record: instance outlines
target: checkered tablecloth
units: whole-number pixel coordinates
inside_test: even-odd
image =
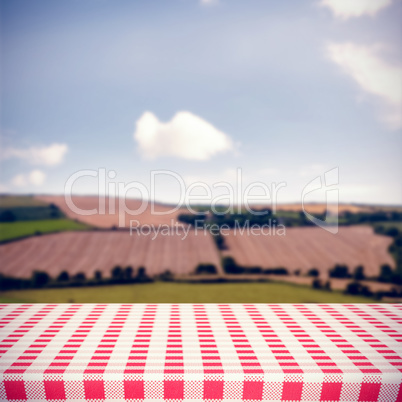
[[[179,400],[202,401],[206,400],[325,401],[402,401],[402,305],[374,304],[367,305],[309,304],[290,305],[286,304],[147,304],[48,304],[0,305],[0,399],[20,401],[71,400],[129,400],[138,401]]]

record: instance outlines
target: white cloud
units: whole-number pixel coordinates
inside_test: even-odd
[[[176,112],[174,117],[169,121],[165,123],[159,121],[157,117],[151,112],[145,112],[136,123],[136,130],[133,137],[137,141],[140,151],[145,158],[152,159],[164,156],[170,156],[192,160],[206,160],[218,153],[233,150],[234,147],[231,138],[203,119],[187,111]]]
[[[65,144],[54,143],[48,146],[38,147],[32,147],[25,149],[15,148],[11,147],[4,149],[1,155],[2,159],[16,158],[25,160],[34,165],[38,165],[53,166],[57,165],[63,162],[64,157],[68,150],[68,146]]]
[[[30,172],[28,177],[30,182],[31,183],[36,186],[39,186],[43,184],[45,180],[46,176],[42,171],[36,169]]]
[[[322,0],[319,4],[321,6],[330,8],[334,15],[338,18],[346,20],[352,17],[360,17],[364,15],[368,15],[373,16],[382,9],[388,6],[392,3],[392,0]]]
[[[213,5],[218,3],[218,0],[200,0],[200,3],[203,5],[210,6],[208,5]]]
[[[11,182],[13,186],[18,187],[23,187],[27,185],[27,179],[25,175],[23,174],[19,174],[14,177],[13,178]]]
[[[352,77],[364,91],[375,96],[382,101],[383,112],[382,117],[385,122],[390,128],[395,129],[402,127],[402,67],[392,65],[381,59],[378,55],[379,46],[359,46],[352,43],[346,43],[342,44],[332,44],[328,46],[328,50],[330,59],[341,67],[345,73]]]
[[[24,187],[30,184],[31,184],[35,186],[40,186],[44,183],[46,176],[42,171],[36,169],[27,174],[19,174],[14,177],[11,181],[12,185],[16,187]]]

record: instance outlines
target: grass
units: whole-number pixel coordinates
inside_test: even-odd
[[[315,290],[305,286],[280,283],[241,283],[199,284],[156,282],[148,284],[115,285],[95,287],[31,290],[8,291],[0,293],[0,302],[9,303],[129,303],[372,303],[374,299],[345,295],[337,291],[330,292]]]
[[[47,233],[71,230],[82,230],[90,228],[87,225],[67,219],[52,219],[50,220],[26,221],[21,221],[9,223],[0,223],[0,242],[2,242],[16,239],[33,235],[38,232],[43,233]]]
[[[22,221],[37,220],[60,219],[65,218],[65,216],[61,210],[56,206],[52,204],[46,203],[31,196],[4,195],[0,195],[0,222],[9,222]]]

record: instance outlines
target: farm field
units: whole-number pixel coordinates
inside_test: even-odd
[[[72,219],[77,219],[91,225],[103,228],[110,228],[119,224],[118,204],[119,200],[114,200],[115,208],[115,212],[109,213],[109,198],[105,199],[105,213],[101,214],[97,213],[93,215],[84,216],[71,211],[67,205],[64,196],[44,195],[34,197],[38,202],[51,203],[55,204],[62,210],[64,214]],[[166,213],[162,215],[152,214],[150,205],[142,212],[138,215],[131,216],[126,213],[124,217],[125,227],[129,227],[130,223],[130,219],[138,220],[142,225],[147,224],[152,224],[156,225],[161,224],[172,225],[176,224],[179,213],[188,213],[188,209],[182,208],[174,212],[169,212],[173,207],[163,204],[155,203],[154,206],[156,213]],[[72,200],[77,207],[86,210],[91,210],[99,207],[99,199],[95,196],[73,196]],[[338,209],[340,213],[347,211],[354,212],[372,212],[384,209],[385,211],[387,207],[349,204],[339,204]],[[304,205],[306,211],[313,214],[322,213],[328,208],[332,212],[336,206],[317,203],[313,203]],[[302,210],[300,203],[278,204],[276,210],[281,211],[298,212]],[[141,200],[131,199],[126,199],[125,201],[127,208],[134,211],[140,208],[141,204]],[[260,205],[259,208],[266,207],[266,205]],[[124,211],[120,213],[124,216]]]
[[[147,274],[151,276],[159,274],[167,270],[179,275],[192,273],[199,263],[211,263],[220,269],[220,258],[212,237],[208,234],[201,234],[195,235],[191,229],[183,240],[184,233],[173,231],[168,235],[152,233],[148,235],[134,233],[130,236],[129,231],[110,231],[68,232],[30,238],[0,246],[0,273],[14,277],[29,278],[34,270],[46,271],[50,276],[55,277],[63,271],[67,271],[71,275],[84,272],[87,278],[92,277],[96,271],[101,271],[104,277],[109,277],[112,268],[118,265],[123,268],[130,266],[135,270],[142,266],[146,268]]]
[[[122,285],[76,288],[10,291],[0,293],[0,302],[7,303],[111,303],[372,303],[374,299],[347,295],[337,292],[329,292],[314,290],[309,287],[289,284],[275,283],[247,283],[205,284],[171,283],[156,282],[151,284]]]
[[[59,219],[67,218],[58,207],[53,204],[47,203],[32,196],[0,195],[0,222],[10,222],[40,220]]]
[[[313,203],[309,204],[304,204],[304,208],[308,213],[315,214],[319,214],[324,213],[328,208],[328,211],[335,212],[337,209],[339,213],[347,211],[354,213],[359,212],[371,212],[375,210],[375,208],[370,206],[362,206],[351,204],[340,204],[336,205],[317,203]],[[298,203],[292,203],[288,204],[277,204],[277,210],[282,211],[289,211],[298,212],[302,210],[302,206]]]
[[[322,275],[326,275],[335,264],[345,264],[352,270],[359,265],[364,265],[365,276],[378,276],[381,264],[388,264],[393,268],[396,264],[387,249],[392,242],[392,238],[375,234],[370,226],[353,226],[351,227],[340,227],[338,233],[334,235],[320,228],[315,227],[287,228],[285,236],[240,233],[232,230],[225,237],[225,242],[228,247],[222,254],[233,257],[239,265],[246,267],[253,267],[272,268],[283,267],[292,272],[299,268],[305,274],[311,267],[320,270]]]
[[[186,209],[178,210],[174,212],[169,212],[173,207],[161,204],[154,204],[153,206],[155,213],[152,212],[151,206],[149,203],[144,211],[138,214],[131,215],[119,209],[119,199],[114,199],[114,212],[109,212],[112,206],[109,202],[109,198],[106,196],[105,205],[105,214],[98,213],[91,215],[81,215],[75,212],[71,211],[66,202],[64,196],[35,196],[38,201],[55,204],[62,210],[65,215],[72,219],[75,219],[93,226],[104,228],[119,227],[119,212],[125,222],[124,227],[130,227],[130,220],[138,220],[140,225],[167,225],[172,226],[176,224],[178,215],[183,212],[188,212]],[[73,196],[72,199],[74,204],[80,209],[85,210],[99,209],[99,200],[97,196]],[[125,204],[128,210],[135,212],[141,208],[141,201],[134,199],[126,199]]]
[[[398,221],[383,221],[385,222],[379,221],[381,222],[377,222],[373,223],[373,226],[376,227],[381,226],[385,229],[396,228],[401,232],[402,232],[402,222]]]
[[[273,281],[284,282],[302,285],[311,286],[313,281],[315,278],[307,276],[299,276],[291,275],[287,276],[283,275],[268,275],[268,279]],[[402,286],[389,283],[385,283],[374,281],[362,280],[358,282],[362,285],[367,286],[371,291],[376,292],[381,291],[385,292],[389,292],[392,288],[401,289]],[[344,291],[349,283],[354,282],[354,280],[350,279],[330,278],[331,289],[334,290]]]
[[[370,213],[378,211],[402,211],[402,207],[400,206],[369,205],[359,204],[343,204],[341,203],[336,206],[336,205],[320,203],[308,203],[303,205],[306,211],[312,214],[318,214],[323,213],[327,210],[332,212],[336,212],[341,213],[348,211],[352,213],[366,212]],[[277,210],[284,211],[301,211],[302,209],[301,204],[297,203],[291,203],[287,204],[277,204]]]
[[[48,203],[39,199],[39,198],[27,195],[0,195],[0,208],[4,208],[27,207],[42,207],[48,205]]]
[[[23,221],[8,223],[0,223],[0,242],[7,241],[24,237],[31,236],[39,232],[43,234],[57,232],[83,230],[88,229],[88,226],[82,223],[73,221],[68,219],[55,219],[51,220],[45,220]],[[1,256],[0,258],[0,264],[1,262]]]

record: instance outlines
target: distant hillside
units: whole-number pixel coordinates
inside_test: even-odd
[[[142,212],[140,210],[142,203],[140,200],[132,199],[126,199],[125,204],[128,210],[133,211],[133,214],[123,212],[121,210],[119,215],[119,199],[115,199],[114,207],[116,212],[110,213],[110,207],[113,207],[106,196],[105,214],[97,213],[93,215],[80,215],[70,210],[66,203],[64,196],[37,196],[36,198],[41,201],[55,204],[69,217],[91,225],[103,228],[119,227],[119,216],[123,216],[124,227],[130,227],[130,220],[138,220],[140,225],[157,225],[161,224],[168,225],[174,225],[178,222],[177,218],[180,213],[184,212],[188,212],[185,208],[174,212],[168,212],[174,207],[161,204],[154,204],[153,206],[155,213],[153,213],[150,202]],[[97,196],[72,196],[73,202],[78,208],[85,210],[99,209],[99,200]]]
[[[114,203],[116,213],[109,213],[109,200],[106,196],[105,214],[84,215],[80,215],[70,210],[66,204],[64,196],[60,195],[44,195],[35,197],[36,201],[55,204],[69,218],[78,220],[97,227],[106,228],[119,227],[118,198]],[[132,215],[123,211],[119,212],[123,215],[124,227],[130,227],[130,220],[138,220],[140,225],[156,225],[160,224],[169,225],[175,225],[178,221],[178,216],[189,211],[185,208],[181,208],[173,212],[168,212],[175,207],[166,204],[158,203],[154,204],[155,214],[151,210],[150,202],[142,213],[138,214]],[[346,204],[339,204],[337,212],[342,213],[348,211],[353,213],[362,212],[374,212],[380,210],[402,210],[402,207],[395,207]],[[97,196],[73,196],[73,202],[79,208],[86,210],[97,209],[99,206],[99,201]],[[304,206],[306,211],[312,214],[321,214],[325,212],[327,207],[329,211],[335,212],[336,207],[330,204],[328,205],[321,203],[311,203]],[[295,203],[289,203],[287,204],[280,204],[275,208],[279,211],[302,211],[301,204]],[[135,211],[139,209],[142,201],[134,199],[126,199],[125,203],[128,209]],[[265,207],[267,205],[262,205],[257,207]],[[159,215],[163,212],[167,214]]]

